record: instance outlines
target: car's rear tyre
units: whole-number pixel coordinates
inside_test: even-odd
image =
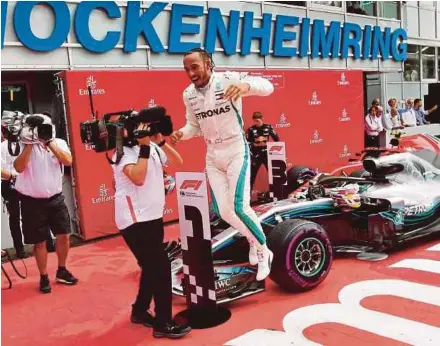
[[[318,285],[325,279],[329,272],[333,261],[333,253],[330,240],[324,229],[319,225],[310,221],[294,219],[284,221],[275,227],[270,233],[267,239],[268,246],[274,254],[274,258],[270,277],[273,281],[288,291],[300,291],[312,289]]]

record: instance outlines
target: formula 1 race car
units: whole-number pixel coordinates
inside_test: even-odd
[[[440,231],[440,141],[434,137],[429,139],[434,147],[420,150],[399,147],[392,149],[368,149],[361,154],[358,160],[329,174],[305,174],[308,178],[296,183],[297,187],[287,199],[254,207],[267,237],[268,246],[275,253],[270,278],[284,289],[291,291],[307,290],[317,286],[325,279],[330,270],[334,254],[341,252],[381,252],[386,251],[403,242]],[[212,217],[211,230],[213,235],[212,248],[216,278],[217,302],[225,302],[264,290],[264,284],[255,281],[256,268],[249,265],[248,260],[249,247],[245,238],[218,217]],[[173,290],[175,294],[183,295],[186,283],[182,282],[181,258],[175,258],[173,262]]]

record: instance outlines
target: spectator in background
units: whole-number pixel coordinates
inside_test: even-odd
[[[412,98],[408,98],[406,102],[406,108],[400,110],[401,122],[403,126],[408,127],[412,127],[417,126],[417,122],[416,113],[414,109],[414,102]]]
[[[360,6],[360,2],[358,1],[347,1],[347,5],[346,3],[347,8],[347,12],[357,14],[363,15],[367,15],[367,14]]]
[[[377,106],[377,108],[376,117],[380,118],[382,121],[382,117],[384,113],[383,107],[381,106]]]
[[[378,116],[378,107],[373,105],[368,109],[368,114],[365,118],[365,147],[380,147],[379,137],[380,133],[384,130],[381,117],[382,116]]]
[[[396,107],[391,107],[390,112],[382,116],[382,121],[383,127],[387,130],[391,130],[403,129],[404,127],[401,122],[399,114]]]
[[[416,117],[417,123],[417,125],[421,125],[430,124],[430,122],[426,120],[426,116],[430,114],[435,111],[438,107],[438,105],[436,105],[427,111],[422,108],[423,104],[421,99],[415,99],[414,104],[414,109]]]
[[[404,69],[404,77],[405,81],[420,81],[420,76],[418,70],[419,72],[420,68],[418,64],[414,64],[406,63]]]
[[[380,100],[377,96],[376,98],[374,98],[371,105],[376,107],[380,106]]]
[[[391,98],[388,100],[388,104],[387,111],[389,113],[391,113],[391,109],[396,108],[397,110],[397,99],[395,98]]]

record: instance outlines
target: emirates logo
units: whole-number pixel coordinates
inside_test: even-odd
[[[277,128],[289,128],[291,127],[291,123],[289,122],[288,121],[286,116],[285,113],[282,113],[280,117],[280,121],[274,126]]]
[[[343,147],[343,151],[339,154],[340,158],[345,158],[351,156],[352,154],[350,153],[348,145],[344,145]]]
[[[344,108],[341,113],[341,117],[340,115],[339,120],[341,122],[347,122],[351,120],[351,118],[349,117],[347,112],[345,108]]]
[[[87,77],[85,83],[86,88],[84,89],[79,89],[78,91],[80,96],[87,95],[89,95],[89,88],[91,89],[92,95],[101,95],[105,94],[105,91],[106,90],[97,88],[97,81],[93,75],[91,75]]]
[[[323,143],[323,139],[321,138],[320,137],[318,130],[315,130],[314,134],[313,132],[313,138],[314,139],[310,140],[310,144],[318,144]]]
[[[341,72],[340,80],[336,83],[341,86],[345,85],[349,85],[350,83],[350,82],[346,80],[346,77],[344,71],[342,74]]]
[[[315,90],[312,94],[312,97],[310,101],[309,100],[309,105],[315,106],[317,105],[321,105],[321,101],[318,99],[318,95],[316,91]]]
[[[108,189],[107,189],[105,184],[101,184],[99,189],[99,193],[100,197],[106,197],[108,194]]]
[[[89,76],[86,80],[86,87],[91,87],[89,88],[94,89],[96,88],[97,82],[94,78],[93,76]]]
[[[109,195],[109,190],[104,183],[100,185],[98,190],[99,196],[100,197],[94,197],[92,198],[92,202],[93,204],[97,204],[109,202],[113,201],[115,197],[113,196],[115,195]]]

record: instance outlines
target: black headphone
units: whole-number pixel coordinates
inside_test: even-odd
[[[211,71],[214,69],[215,65],[213,58],[211,53],[202,48],[194,48],[190,50],[184,55],[184,56],[188,55],[192,53],[197,52],[207,56],[211,64]]]

